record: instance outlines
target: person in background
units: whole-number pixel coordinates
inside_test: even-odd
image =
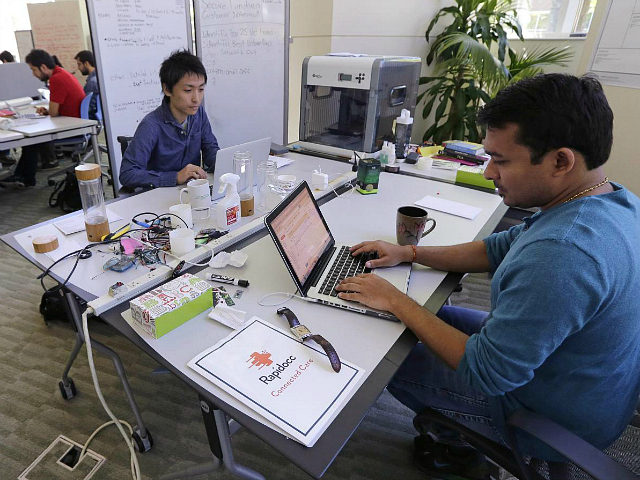
[[[91,92],[94,96],[90,99],[89,112],[90,119],[95,119],[97,95],[99,95],[99,90],[96,70],[94,56],[92,52],[87,50],[79,51],[74,58],[76,61],[78,70],[85,76],[87,76],[86,82],[84,87],[84,91],[87,96]]]
[[[505,438],[504,417],[523,407],[553,420],[602,450],[622,434],[633,414],[640,391],[640,295],[640,199],[623,186],[608,179],[602,170],[612,148],[613,113],[598,80],[554,73],[525,79],[503,89],[479,111],[478,122],[487,127],[484,148],[491,157],[483,176],[493,181],[506,206],[540,209],[521,224],[478,241],[452,246],[399,246],[380,241],[362,243],[352,248],[353,255],[376,250],[379,258],[366,263],[371,268],[414,262],[447,272],[491,272],[491,309],[489,313],[445,305],[436,316],[373,273],[345,279],[338,288],[339,297],[391,312],[421,339],[400,367],[388,386],[389,392],[418,414],[429,406],[499,443]],[[416,418],[420,434],[414,442],[415,460],[422,470],[436,476],[457,474],[465,478],[487,478],[480,468],[481,462],[473,453],[455,433]],[[546,460],[563,461],[556,452],[527,435],[517,435],[522,453]]]
[[[15,62],[15,58],[9,51],[5,50],[5,51],[0,52],[0,61],[2,61],[2,63],[13,63]]]
[[[200,59],[185,50],[173,52],[161,65],[159,73],[164,99],[159,107],[145,116],[137,128],[134,136],[123,157],[119,177],[121,184],[129,189],[140,187],[144,188],[173,186],[185,183],[192,179],[207,178],[207,173],[200,165],[201,154],[205,166],[210,172],[214,171],[216,154],[219,148],[203,105],[202,104],[207,77],[206,71]]]
[[[85,95],[76,77],[57,65],[51,55],[44,50],[34,49],[26,56],[25,61],[30,67],[34,76],[43,81],[49,81],[50,99],[48,108],[38,107],[35,112],[42,115],[80,117],[80,105]],[[58,163],[55,159],[54,149],[52,141],[23,147],[21,156],[13,175],[1,182],[4,186],[26,187],[35,185],[36,181],[35,177],[39,156],[41,160],[43,169],[54,168]]]

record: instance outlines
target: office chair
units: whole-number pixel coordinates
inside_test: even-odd
[[[118,192],[118,196],[128,196],[142,192],[150,189],[150,188],[122,186]],[[123,157],[127,149],[134,137],[128,136],[117,136],[116,139],[119,143],[121,148],[121,153]]]
[[[59,149],[71,151],[72,158],[75,158],[75,162],[71,166],[53,173],[47,177],[48,185],[51,186],[55,185],[55,178],[59,176],[64,175],[69,171],[73,171],[77,165],[84,163],[94,155],[91,140],[91,135],[80,135],[64,139],[53,141],[57,151]],[[80,118],[87,119],[91,118],[89,109],[92,97],[95,95],[96,101],[96,112],[94,112],[94,119],[98,121],[98,135],[102,129],[102,112],[99,94],[88,93],[81,102],[80,111]],[[103,174],[107,179],[108,184],[112,183],[110,171],[108,168]],[[98,145],[100,152],[104,153],[108,155],[108,151],[105,145]]]
[[[438,424],[461,433],[466,441],[496,464],[509,472],[520,480],[571,480],[575,478],[585,478],[579,474],[575,476],[576,467],[597,480],[640,480],[640,477],[610,457],[605,453],[553,421],[543,416],[525,409],[520,409],[512,413],[506,420],[508,447],[489,439],[435,410],[428,408],[414,418],[414,424],[419,431],[421,425]],[[532,458],[528,463],[518,447],[516,436],[518,430],[526,432],[552,448],[566,458],[567,462],[553,462]]]

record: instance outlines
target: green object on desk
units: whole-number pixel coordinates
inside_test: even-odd
[[[141,325],[144,330],[155,338],[159,338],[207,309],[212,307],[213,303],[212,288],[207,282],[193,275],[187,273],[181,276],[155,288],[144,294],[130,301],[131,314],[134,320]]]
[[[491,189],[495,189],[494,181],[485,179],[481,170],[477,167],[471,167],[465,168],[465,166],[462,166],[457,170],[455,182],[459,183],[477,186],[484,188]]]

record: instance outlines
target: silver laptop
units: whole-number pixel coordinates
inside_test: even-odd
[[[364,265],[368,258],[354,257],[350,254],[349,246],[337,244],[324,219],[307,183],[304,181],[275,208],[266,216],[264,222],[297,288],[306,300],[390,320],[398,320],[389,313],[367,308],[360,304],[338,298],[334,287],[344,278],[370,272]],[[375,269],[375,273],[388,281],[401,291],[407,293],[411,264],[402,264],[395,267]]]
[[[236,145],[218,150],[216,157],[216,161],[214,175],[214,180],[212,184],[212,201],[224,196],[224,192],[219,192],[220,188],[220,183],[219,179],[222,174],[233,172],[233,155],[237,152],[250,152],[253,162],[254,186],[257,182],[257,164],[268,159],[271,143],[271,138],[270,137]]]

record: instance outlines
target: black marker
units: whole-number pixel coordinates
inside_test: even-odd
[[[249,287],[249,280],[236,279],[229,277],[215,274],[211,273],[213,274],[208,274],[207,279],[212,281],[239,286],[244,287]]]

